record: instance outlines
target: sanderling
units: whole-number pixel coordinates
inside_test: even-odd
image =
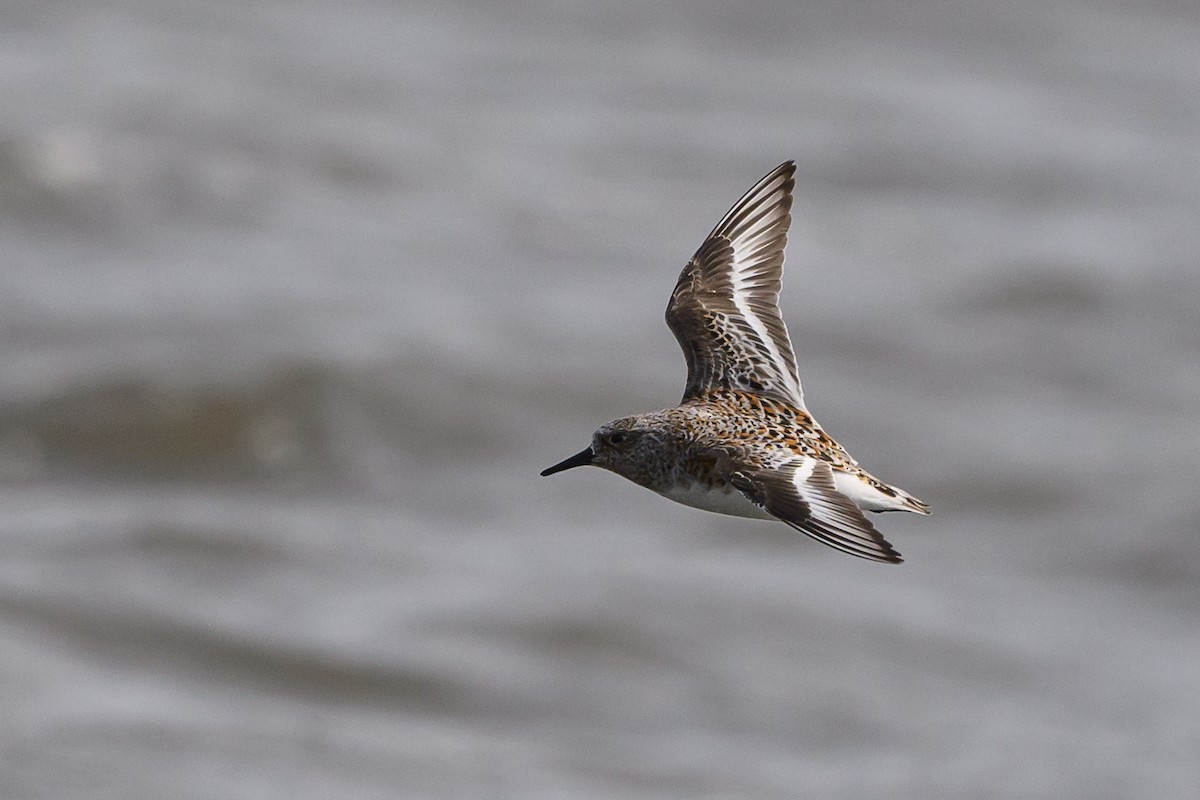
[[[689,372],[683,398],[677,407],[615,419],[594,432],[589,448],[541,472],[544,476],[582,465],[600,466],[681,504],[728,515],[781,521],[826,544],[854,556],[897,564],[903,559],[867,519],[862,511],[907,511],[928,515],[929,507],[915,497],[870,475],[821,428],[806,409],[792,345],[778,305],[794,181],[795,162],[787,161],[760,180],[722,218],[681,273],[666,310],[666,321],[684,352]]]

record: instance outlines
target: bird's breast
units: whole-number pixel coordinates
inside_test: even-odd
[[[711,486],[707,482],[693,481],[685,484],[677,484],[658,493],[672,501],[695,508],[721,514],[745,518],[764,519],[774,519],[771,515],[750,501],[740,492],[727,485],[723,486]]]

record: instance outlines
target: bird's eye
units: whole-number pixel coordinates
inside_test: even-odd
[[[610,445],[619,445],[623,443],[626,439],[626,435],[622,433],[614,433],[609,435],[608,440]]]

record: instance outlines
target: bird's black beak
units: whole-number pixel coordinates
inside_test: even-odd
[[[590,446],[579,453],[570,457],[563,461],[542,471],[540,476],[547,476],[575,467],[587,465],[591,464],[593,459],[593,452]]]

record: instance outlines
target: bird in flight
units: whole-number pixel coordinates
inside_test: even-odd
[[[540,473],[545,476],[585,464],[602,467],[681,504],[728,515],[780,521],[851,556],[897,564],[901,557],[862,512],[902,511],[929,514],[929,506],[901,489],[883,482],[864,470],[812,417],[805,404],[792,345],[778,305],[794,182],[795,162],[787,161],[762,178],[723,217],[681,272],[666,310],[666,321],[683,350],[689,375],[681,402],[676,407],[616,419],[599,427],[587,448]]]

